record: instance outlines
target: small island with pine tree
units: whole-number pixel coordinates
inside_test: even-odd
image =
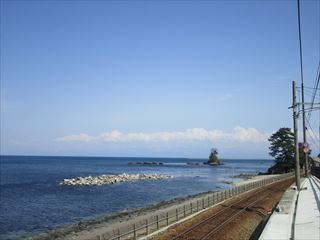
[[[188,162],[187,165],[207,165],[216,166],[224,164],[219,160],[218,155],[218,150],[216,148],[212,148],[210,152],[209,158],[207,162]]]
[[[219,160],[218,155],[218,150],[216,148],[212,148],[209,156],[209,160],[207,162],[208,165],[217,166],[215,165],[220,165],[223,163]]]

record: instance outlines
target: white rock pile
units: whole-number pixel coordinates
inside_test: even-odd
[[[96,176],[80,177],[69,179],[65,179],[58,185],[73,185],[71,186],[79,185],[83,185],[87,186],[96,185],[98,186],[108,184],[113,184],[121,182],[125,182],[137,180],[154,180],[167,179],[172,177],[170,175],[160,174],[133,174],[121,173],[123,174],[115,175],[104,175]]]

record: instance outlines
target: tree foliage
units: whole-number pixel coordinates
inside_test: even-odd
[[[209,156],[208,164],[214,165],[218,165],[221,164],[220,159],[219,161],[217,154],[218,156],[218,150],[216,148],[212,148]]]
[[[270,143],[270,148],[269,146],[270,151],[269,154],[273,157],[275,158],[276,164],[273,168],[272,170],[275,170],[275,172],[287,172],[293,169],[294,169],[295,164],[294,157],[295,146],[294,145],[294,134],[292,133],[290,128],[280,128],[278,131],[271,135],[269,139],[268,139]]]

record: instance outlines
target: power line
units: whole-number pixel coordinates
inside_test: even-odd
[[[301,78],[302,88],[301,86],[302,90],[302,95],[303,93],[303,82],[304,84],[303,77],[303,65],[302,48],[301,32],[300,15],[300,0],[297,0],[298,8],[298,22],[299,42],[300,58],[300,70]]]
[[[313,90],[316,88],[314,87],[312,87],[304,86],[304,89],[308,89]],[[296,87],[297,89],[301,89],[301,87]],[[319,64],[320,64],[320,63],[319,62]]]
[[[311,104],[311,108],[313,107],[314,103],[317,93],[318,88],[319,88],[320,72],[320,60],[319,63],[317,71],[315,83],[312,97]],[[311,111],[308,115],[308,120],[310,120],[311,116]]]
[[[310,125],[311,132],[310,137],[311,135],[316,136],[313,130],[309,121],[310,120],[312,111],[319,109],[319,108],[314,106],[314,102],[317,95],[317,90],[319,86],[320,73],[320,63],[317,71],[315,84],[313,90],[311,94],[311,107],[306,109],[305,110],[304,91],[303,70],[303,64],[302,47],[301,30],[300,9],[300,0],[297,0],[298,9],[298,20],[299,42],[300,64],[301,86],[301,99],[302,105],[301,103],[302,108],[303,138],[303,142],[306,143],[306,120],[307,120],[309,127]],[[305,153],[304,156],[306,163],[306,175],[308,170],[307,167],[308,166],[307,161],[308,156]],[[317,140],[315,144],[319,146],[319,150],[320,152],[320,141],[318,144]],[[305,115],[306,110],[308,113],[308,119],[306,119]],[[312,137],[313,142],[315,139]],[[310,94],[310,91],[308,91],[308,94]],[[320,131],[320,125],[319,127],[319,133]],[[320,135],[319,138],[320,140]]]
[[[312,90],[316,89],[314,87],[310,87],[304,86],[304,90],[308,89]],[[300,89],[302,87],[297,87],[295,88]],[[320,64],[320,63],[319,62],[319,64]]]
[[[315,145],[315,146],[319,148],[319,153],[320,151],[320,136],[319,138],[313,129],[308,119],[307,122],[307,123],[309,127],[307,130],[310,134],[309,133],[310,138]]]

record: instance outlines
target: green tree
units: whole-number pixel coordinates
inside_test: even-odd
[[[271,135],[269,139],[268,139],[270,143],[270,148],[269,146],[270,151],[269,154],[273,157],[275,158],[276,164],[272,167],[269,170],[270,173],[279,173],[288,172],[295,168],[294,153],[295,149],[294,144],[294,134],[292,133],[290,128],[280,128],[278,131]]]
[[[217,154],[218,156],[218,150],[216,148],[212,148],[210,153],[208,162],[207,163],[211,165],[219,165],[221,164],[220,159],[219,161]]]

